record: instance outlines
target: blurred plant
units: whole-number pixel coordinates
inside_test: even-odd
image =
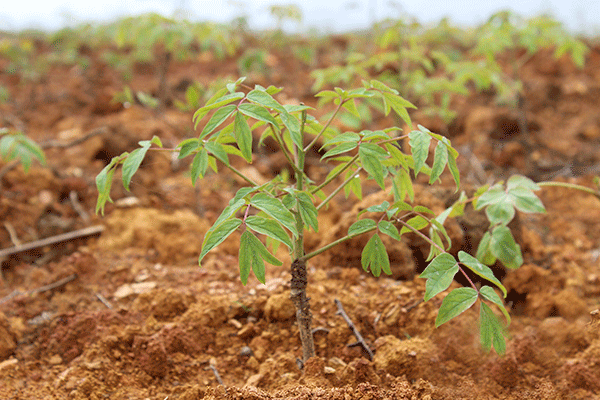
[[[45,155],[41,147],[36,143],[19,131],[10,130],[6,128],[0,128],[0,159],[5,162],[10,162],[14,160],[20,162],[26,173],[30,168],[33,160],[37,160],[44,166],[46,162]]]

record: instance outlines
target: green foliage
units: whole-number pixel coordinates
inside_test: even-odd
[[[3,128],[0,131],[0,159],[6,162],[9,162],[13,160],[19,160],[26,173],[28,172],[33,161],[36,160],[44,166],[46,162],[45,155],[41,147],[36,143],[19,131],[13,131]]]
[[[280,265],[281,261],[275,256],[276,245],[284,244],[293,260],[307,260],[342,242],[360,235],[371,234],[361,254],[362,268],[376,276],[392,273],[389,257],[381,235],[398,241],[407,233],[418,234],[431,244],[430,263],[420,277],[427,278],[425,300],[429,300],[448,289],[457,273],[470,271],[494,285],[506,296],[506,290],[487,265],[498,260],[511,269],[523,263],[520,249],[507,226],[515,212],[544,212],[543,206],[534,193],[538,186],[525,177],[512,177],[507,183],[484,188],[471,200],[462,193],[456,203],[438,215],[426,207],[411,204],[414,200],[411,175],[426,174],[431,185],[441,179],[446,168],[458,191],[460,180],[456,160],[458,156],[449,139],[422,126],[404,135],[396,126],[381,130],[340,131],[332,126],[345,115],[361,116],[359,109],[376,107],[386,115],[393,113],[407,124],[411,123],[407,110],[414,107],[395,90],[377,80],[363,81],[363,86],[352,90],[335,89],[318,92],[319,105],[328,104],[336,109],[322,122],[309,114],[310,108],[303,105],[285,105],[275,98],[281,89],[256,85],[253,89],[244,87],[242,78],[217,91],[194,113],[193,120],[199,136],[183,140],[175,149],[179,158],[194,157],[190,168],[192,183],[208,174],[208,166],[216,172],[225,167],[247,181],[247,186],[240,188],[205,235],[198,263],[236,231],[240,233],[239,266],[241,282],[247,284],[251,270],[260,283],[265,281],[265,263]],[[347,235],[309,253],[304,250],[304,231],[311,229],[318,232],[318,212],[338,193],[361,195],[364,179],[372,179],[384,190],[392,191],[394,201],[371,205],[359,213],[357,221],[349,227]],[[505,350],[504,328],[485,303],[493,304],[510,320],[501,299],[489,285],[479,289],[473,286],[451,290],[443,300],[436,322],[438,326],[451,320],[479,301],[481,309],[481,341],[484,348],[494,347],[499,353]],[[462,214],[466,203],[472,201],[478,209],[485,209],[491,226],[478,251],[477,258],[460,251],[457,260],[447,252],[452,242],[444,226],[445,220]],[[258,146],[270,137],[286,159],[295,176],[295,183],[288,183],[287,176],[279,176],[260,186],[230,164],[230,157],[238,157],[250,164],[253,160],[253,137],[259,137]],[[160,140],[156,137],[149,141],[142,141],[138,149],[114,158],[97,177],[98,196],[97,211],[103,212],[106,202],[110,201],[110,189],[115,169],[122,163],[122,184],[129,190],[130,181],[153,144],[161,148]],[[320,162],[332,164],[331,172],[319,183],[306,174],[303,158],[316,145],[324,152]],[[401,150],[400,141],[407,141],[411,152],[406,153]],[[327,186],[332,187],[328,197],[321,190]],[[261,239],[271,246],[270,251]]]

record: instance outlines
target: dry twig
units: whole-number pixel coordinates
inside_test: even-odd
[[[348,345],[348,347],[360,346],[363,350],[368,356],[369,360],[372,361],[374,357],[373,351],[369,347],[360,333],[349,317],[346,313],[341,303],[337,298],[334,301],[338,309],[337,314],[341,315],[344,319],[349,327],[356,338],[358,342]]]

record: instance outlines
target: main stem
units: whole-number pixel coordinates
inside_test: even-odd
[[[315,350],[311,324],[312,320],[312,315],[310,310],[309,299],[306,294],[307,276],[306,261],[302,258],[304,255],[304,224],[298,210],[295,215],[298,236],[294,243],[293,256],[293,261],[291,267],[291,282],[290,297],[296,308],[296,318],[299,330],[303,353],[303,362],[306,362],[311,357],[315,356]],[[295,170],[296,184],[296,189],[302,192],[304,184],[304,172],[305,152],[302,148],[298,148],[296,156],[296,166]],[[304,126],[306,118],[304,112],[301,132],[303,137]]]

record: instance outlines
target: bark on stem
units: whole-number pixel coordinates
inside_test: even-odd
[[[303,352],[303,362],[306,362],[311,357],[315,356],[315,349],[311,326],[312,316],[309,304],[309,299],[306,295],[307,278],[306,261],[297,259],[292,262],[291,269],[291,286],[290,297],[296,308],[296,315]]]

